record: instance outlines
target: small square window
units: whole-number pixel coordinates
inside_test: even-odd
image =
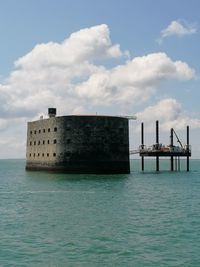
[[[70,144],[71,143],[71,139],[67,139],[67,144]]]
[[[45,144],[45,140],[43,140],[43,144]]]
[[[41,130],[39,130],[39,135],[41,132]]]
[[[36,141],[34,141],[34,145],[36,145]]]
[[[30,131],[31,136],[32,135],[32,131]]]
[[[38,132],[35,130],[34,133],[35,134]]]
[[[31,157],[31,153],[30,152],[29,157]]]
[[[39,152],[37,156],[38,156],[39,158],[40,154]]]
[[[56,153],[53,153],[53,156],[56,157]]]
[[[56,138],[55,140],[54,138],[54,144],[58,143],[57,142]]]
[[[44,153],[42,153],[42,157],[44,157]]]
[[[30,145],[31,147],[32,143],[30,140]]]
[[[43,129],[43,133],[45,133],[45,129]]]
[[[38,145],[40,145],[40,141],[38,141]]]
[[[51,141],[47,140],[47,144],[50,144],[50,142]]]
[[[57,127],[54,127],[54,132],[57,132]]]
[[[48,128],[48,132],[50,132],[50,128]]]
[[[49,153],[47,153],[47,157],[49,157]]]

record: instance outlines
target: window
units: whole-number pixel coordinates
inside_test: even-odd
[[[53,153],[53,156],[56,157],[56,153]]]
[[[41,130],[39,130],[39,135],[41,132]]]
[[[42,153],[42,157],[44,157],[44,153]]]
[[[38,132],[35,130],[34,133],[35,134]]]
[[[71,139],[67,139],[67,144],[70,144],[71,143]]]
[[[30,152],[29,157],[31,157],[31,153]]]
[[[56,138],[55,140],[54,138],[54,144],[58,143],[57,142]]]
[[[40,145],[40,141],[38,141],[38,145]]]
[[[43,133],[45,133],[45,129],[43,129]]]
[[[33,156],[35,157],[35,152]]]
[[[54,132],[57,132],[57,127],[54,127]]]
[[[34,145],[36,145],[36,141],[34,141]]]
[[[50,132],[50,128],[48,128],[48,132]]]
[[[30,131],[31,136],[32,135],[32,131]]]
[[[32,145],[32,141],[30,141],[30,147]]]
[[[43,140],[43,144],[45,144],[45,140]]]
[[[40,154],[39,152],[37,156],[38,156],[39,158]]]
[[[47,144],[51,143],[49,142],[51,141],[47,140]]]
[[[47,153],[47,157],[49,157],[49,153]]]

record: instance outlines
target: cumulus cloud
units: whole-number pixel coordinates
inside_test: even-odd
[[[195,34],[197,32],[197,28],[194,24],[190,24],[184,21],[181,21],[175,20],[171,22],[166,28],[161,31],[160,37],[157,41],[159,42],[157,43],[162,43],[163,39],[172,36],[183,37],[183,36]]]
[[[154,53],[141,57],[137,57],[132,60],[127,62],[123,65],[115,67],[109,70],[103,69],[91,75],[88,80],[82,83],[75,88],[75,90],[78,96],[90,99],[95,104],[100,104],[125,103],[129,102],[136,103],[140,103],[146,101],[155,91],[160,82],[167,80],[189,80],[193,78],[196,72],[185,63],[180,61],[173,61],[164,53]]]
[[[0,128],[1,134],[6,128],[11,129],[7,133],[6,140],[14,145],[13,139],[8,137],[13,135],[13,129],[20,132],[23,127],[24,135],[20,134],[15,135],[22,139],[25,139],[25,131],[24,125],[27,120],[37,119],[42,113],[46,113],[47,107],[58,107],[58,114],[74,114],[86,112],[91,112],[96,106],[101,107],[109,107],[109,110],[116,109],[120,112],[120,109],[129,105],[134,107],[150,99],[159,89],[159,84],[167,80],[186,81],[194,78],[195,72],[186,62],[173,60],[164,53],[154,53],[139,57],[131,58],[129,52],[120,50],[120,44],[113,44],[110,37],[110,32],[107,25],[102,24],[73,33],[61,43],[51,42],[44,44],[38,44],[27,54],[15,61],[15,68],[8,77],[3,80],[0,85]],[[116,63],[115,67],[109,68],[103,65],[105,60],[111,60]],[[124,64],[117,65],[117,59],[124,60]],[[133,107],[130,111],[134,112]]]
[[[0,110],[3,115],[8,117],[12,116],[20,117],[26,114],[29,118],[45,110],[50,106],[58,106],[61,113],[75,113],[79,110],[87,110],[89,100],[90,106],[100,105],[100,106],[116,104],[124,105],[145,102],[157,89],[160,82],[167,80],[189,80],[193,78],[195,74],[194,70],[188,66],[185,62],[172,60],[164,53],[155,53],[129,60],[123,64],[109,69],[96,63],[96,60],[119,58],[127,54],[127,52],[121,52],[119,44],[112,44],[109,31],[108,26],[104,24],[81,30],[73,34],[61,43],[51,43],[37,45],[26,55],[18,59],[15,63],[16,68],[0,87],[2,106],[1,104]]]
[[[146,126],[145,127],[150,130],[153,130],[155,120],[159,120],[160,122],[160,126],[163,131],[169,131],[170,128],[174,128],[178,130],[182,130],[184,128],[188,125],[192,128],[200,128],[200,119],[193,119],[190,115],[186,113],[182,107],[182,105],[176,100],[172,98],[168,98],[161,100],[157,103],[154,105],[148,107],[141,112],[138,112],[136,115],[139,121],[141,121],[145,122]]]
[[[71,34],[70,37],[63,41],[61,44],[52,42],[45,44],[39,44],[29,53],[15,62],[15,66],[23,68],[34,69],[38,67],[67,67],[81,62],[90,61],[100,58],[113,57],[120,57],[122,54],[119,44],[113,45],[111,44],[109,29],[107,25],[103,24],[102,25],[96,26],[89,28],[83,29],[77,32]]]
[[[95,64],[96,60],[111,58],[117,58],[122,56],[127,53],[121,51],[119,44],[112,44],[108,26],[104,24],[81,30],[73,34],[61,43],[51,43],[37,45],[26,55],[18,59],[15,63],[16,68],[4,82],[5,83],[0,85],[0,90],[4,106],[2,106],[2,113],[13,116],[22,116],[23,113],[30,116],[52,105],[59,106],[62,111],[72,113],[77,110],[77,99],[74,89],[76,85],[82,81],[86,80],[94,73],[104,68]]]

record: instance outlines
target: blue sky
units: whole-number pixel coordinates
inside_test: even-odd
[[[199,84],[200,60],[199,62],[200,47],[199,16],[200,4],[198,0],[190,0],[162,1],[158,0],[106,1],[84,0],[65,1],[43,0],[38,1],[28,0],[0,0],[0,31],[1,35],[0,50],[0,102],[4,105],[0,112],[1,116],[0,120],[1,148],[0,158],[9,157],[25,157],[26,120],[36,119],[40,113],[45,113],[48,105],[56,94],[57,100],[51,104],[61,106],[60,113],[88,113],[97,112],[101,114],[135,114],[139,116],[137,122],[131,122],[131,134],[135,139],[131,146],[137,146],[139,142],[139,133],[135,130],[141,121],[146,119],[147,131],[150,137],[154,135],[151,126],[157,118],[163,121],[162,129],[164,142],[168,142],[168,128],[177,126],[180,134],[184,136],[185,127],[191,120],[191,136],[194,149],[194,157],[200,157],[200,143],[198,139],[200,132],[200,121],[199,101],[200,97]],[[79,65],[73,65],[74,71],[78,73],[74,76],[65,68],[55,76],[57,83],[50,85],[44,79],[52,76],[52,65],[57,66],[54,58],[50,67],[44,64],[46,58],[54,53],[61,53],[50,46],[45,46],[50,42],[59,49],[63,49],[60,45],[64,40],[68,40],[72,32],[80,36],[80,29],[90,29],[83,33],[83,39],[95,35],[95,38],[108,38],[107,43],[102,44],[92,55],[87,56],[86,51],[82,51],[81,57],[84,57],[84,62],[80,60]],[[186,31],[181,34],[173,28],[169,28],[172,22],[176,22],[176,27],[183,26]],[[181,69],[177,70],[173,77],[173,70],[177,61],[181,61]],[[139,81],[130,77],[131,71],[141,77]],[[60,99],[66,97],[65,102],[70,104],[68,110]],[[152,69],[155,61],[155,73],[148,73],[148,68]],[[97,44],[93,41],[89,42],[90,49]],[[101,92],[102,79],[107,84]],[[37,53],[33,53],[35,47],[40,44],[44,44],[37,49]],[[38,101],[37,95],[41,93],[43,101]],[[132,62],[135,57],[139,59],[131,65],[126,62]],[[156,114],[150,119],[146,114]],[[44,71],[43,79],[38,75]],[[110,52],[109,48],[115,49],[115,52]],[[63,78],[65,71],[68,79]],[[79,49],[88,49],[85,45]],[[121,46],[117,51],[115,45]],[[126,74],[129,81],[127,86],[126,79]],[[163,115],[169,111],[170,116]],[[136,68],[139,63],[143,67]],[[64,94],[67,89],[71,93]],[[56,91],[56,86],[62,88]],[[41,71],[35,72],[36,67]],[[156,116],[162,112],[163,116]],[[86,62],[91,63],[86,67]],[[80,71],[77,66],[82,66]],[[68,51],[62,55],[68,55]],[[137,83],[141,84],[137,89]],[[147,65],[150,59],[151,64]],[[166,72],[167,67],[170,73]],[[17,67],[14,62],[18,62]],[[119,71],[118,66],[122,66]],[[63,85],[68,83],[68,87]],[[44,89],[48,86],[48,91]],[[147,79],[148,74],[151,78]]]
[[[165,28],[172,20],[181,19],[198,24],[200,4],[198,0],[175,0],[162,1],[158,0],[137,0],[115,1],[111,0],[107,1],[103,0],[102,1],[88,0],[83,1],[77,0],[72,1],[66,0],[52,1],[46,0],[37,1],[29,0],[10,0],[4,1],[0,0],[0,21],[1,41],[0,45],[1,53],[1,74],[5,74],[9,72],[13,66],[13,62],[19,57],[31,50],[36,44],[51,41],[61,41],[70,34],[83,28],[105,23],[110,27],[112,42],[120,42],[121,47],[130,51],[133,56],[139,56],[150,52],[159,51],[167,51],[172,57],[181,58],[191,64],[198,64],[198,57],[191,55],[198,53],[199,46],[198,44],[199,36],[195,35],[189,38],[173,40],[175,39],[166,40],[160,48],[155,41],[161,30]]]

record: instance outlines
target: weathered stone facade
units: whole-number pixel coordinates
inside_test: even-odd
[[[128,119],[126,118],[107,116],[84,116],[69,115],[71,116],[52,117],[31,122],[28,122],[27,139],[26,170],[45,170],[58,171],[70,173],[130,173],[129,160],[129,136]]]

